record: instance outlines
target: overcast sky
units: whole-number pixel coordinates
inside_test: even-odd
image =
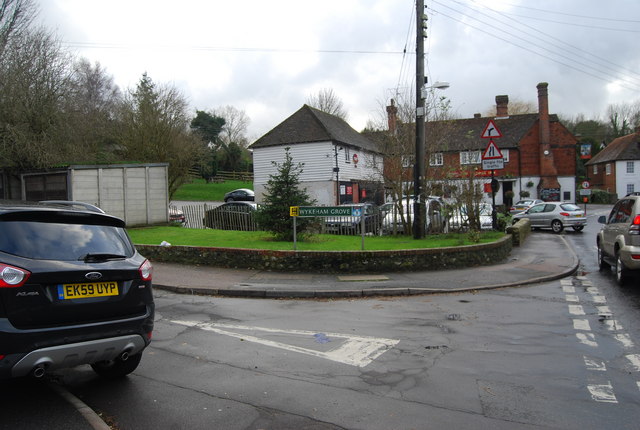
[[[304,104],[308,96],[329,87],[341,98],[349,115],[348,122],[358,131],[370,120],[380,119],[381,106],[395,94],[415,86],[415,3],[410,0],[242,0],[39,0],[41,20],[77,55],[101,64],[123,90],[134,87],[145,71],[155,83],[170,83],[181,90],[195,110],[211,110],[228,104],[243,111],[250,117],[249,138],[253,141],[280,123]],[[589,118],[603,115],[608,104],[640,101],[640,0],[536,0],[425,0],[428,22],[425,69],[430,82],[449,81],[452,87],[444,91],[458,117],[470,117],[476,112],[486,112],[495,102],[495,95],[506,94],[512,99],[537,103],[536,84],[548,81],[550,112],[572,117],[582,112]]]

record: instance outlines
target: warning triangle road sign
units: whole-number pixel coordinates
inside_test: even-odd
[[[493,120],[489,120],[483,131],[481,135],[481,138],[498,138],[503,137],[501,133],[498,129]]]
[[[493,140],[490,140],[482,156],[483,161],[484,160],[489,159],[502,159],[503,155],[500,150],[496,145]]]

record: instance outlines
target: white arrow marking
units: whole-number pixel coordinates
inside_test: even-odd
[[[399,340],[380,338],[348,335],[337,333],[322,333],[329,339],[339,339],[343,341],[338,347],[326,352],[287,344],[264,339],[244,333],[235,332],[236,330],[309,336],[313,339],[319,332],[300,330],[286,330],[225,324],[221,324],[192,321],[181,321],[173,320],[174,323],[217,333],[272,347],[309,355],[359,367],[365,367],[382,354],[397,344]]]

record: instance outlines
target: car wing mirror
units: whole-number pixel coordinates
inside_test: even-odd
[[[603,215],[598,218],[598,223],[602,224],[606,224],[607,223],[607,219],[606,216]]]

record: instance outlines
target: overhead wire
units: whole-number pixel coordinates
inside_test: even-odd
[[[534,38],[534,42],[513,32],[502,29],[502,33],[521,41],[526,42],[526,46],[487,31],[482,28],[456,17],[446,13],[441,9],[430,8],[435,12],[450,19],[507,43],[564,66],[595,78],[609,82],[612,79],[621,80],[620,86],[636,91],[640,89],[640,84],[630,81],[628,77],[620,78],[600,69],[591,71],[594,68],[592,64],[587,64],[582,61],[568,58],[560,53],[540,44],[540,39],[524,32],[527,37]],[[464,18],[475,21],[492,29],[494,24],[482,20],[477,17],[477,12],[487,17],[487,15],[477,10],[459,2],[454,2],[474,12],[473,14],[466,13],[445,4],[437,0],[433,0],[433,2],[460,15]],[[509,28],[521,33],[522,29],[514,27],[510,24],[502,22]],[[542,52],[532,49],[534,47],[550,54],[549,56]],[[562,58],[561,60],[551,57],[550,55]],[[556,46],[556,49],[564,50]],[[577,64],[583,67],[577,67],[576,64]]]

